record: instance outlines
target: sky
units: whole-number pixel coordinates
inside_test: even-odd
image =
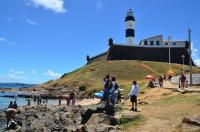
[[[199,14],[200,10],[200,0],[0,0],[0,82],[12,82],[35,83],[41,83],[58,78],[65,73],[72,71],[86,64],[86,55],[94,56],[107,50],[108,48],[108,40],[111,36],[115,43],[125,43],[125,19],[126,13],[129,8],[133,10],[136,22],[135,29],[136,42],[139,43],[141,39],[147,38],[156,35],[163,34],[165,40],[169,35],[173,37],[174,40],[187,40],[187,30],[189,26],[192,30],[191,34],[192,42],[193,59],[196,64],[200,65],[200,18]]]

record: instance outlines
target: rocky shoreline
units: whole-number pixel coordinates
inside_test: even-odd
[[[76,106],[68,106],[64,105],[58,106],[49,105],[29,106],[24,106],[17,109],[21,112],[15,116],[16,121],[21,122],[22,125],[19,131],[30,131],[45,132],[49,131],[60,132],[93,132],[93,131],[104,132],[120,131],[119,124],[119,120],[114,117],[116,110],[113,105],[106,105],[103,103],[99,103],[99,104],[82,107],[80,105]],[[5,113],[4,112],[0,112],[0,131],[5,131],[6,121]]]

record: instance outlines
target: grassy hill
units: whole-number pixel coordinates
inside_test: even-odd
[[[138,61],[131,60],[127,61],[128,60],[116,61],[104,61],[100,60],[87,65],[86,65],[72,72],[65,74],[59,79],[51,81],[48,82],[40,86],[41,87],[45,89],[48,89],[53,87],[53,89],[58,89],[59,87],[63,87],[78,88],[81,86],[85,86],[88,93],[95,89],[97,90],[101,90],[102,88],[102,78],[107,74],[109,74],[116,77],[119,87],[125,89],[125,92],[129,92],[131,83],[133,80],[137,80],[139,83],[142,90],[148,83],[148,81],[144,80],[144,77],[149,74],[154,75],[156,78],[157,76],[166,74],[169,68],[169,64],[167,63],[156,62]],[[176,74],[180,74],[182,69],[182,65],[176,64],[172,64],[172,69],[175,73]],[[185,66],[185,70],[189,68]]]

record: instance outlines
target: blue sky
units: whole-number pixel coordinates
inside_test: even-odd
[[[51,79],[55,79],[65,73],[73,70],[86,64],[86,56],[88,53],[91,57],[108,49],[108,38],[112,37],[116,43],[125,43],[125,25],[124,20],[126,15],[126,11],[130,8],[134,11],[136,22],[135,33],[136,31],[136,41],[138,42],[142,39],[163,33],[165,40],[170,34],[174,39],[183,40],[187,40],[187,28],[190,27],[192,31],[193,53],[193,58],[198,65],[200,65],[200,19],[199,15],[200,9],[200,0],[75,0],[1,0],[0,5],[0,82],[14,82],[39,83],[47,81]]]

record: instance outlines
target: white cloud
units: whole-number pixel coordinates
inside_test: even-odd
[[[38,23],[28,18],[26,19],[27,23],[28,23],[32,25],[36,25]]]
[[[194,60],[195,64],[198,66],[200,66],[200,59],[196,59],[198,60]]]
[[[9,73],[7,76],[8,79],[14,79],[12,80],[19,79],[27,79],[27,77],[14,74]]]
[[[61,77],[62,74],[60,73],[56,73],[51,70],[48,70],[47,73],[44,74],[47,75],[49,77],[53,78],[57,78]]]
[[[37,75],[36,71],[34,70],[31,71],[32,75]]]
[[[18,71],[19,70],[10,69],[8,73],[6,75],[0,76],[1,81],[6,82],[23,82],[28,78],[24,75],[25,73],[25,72],[20,70]]]
[[[194,63],[198,66],[200,66],[200,54],[199,49],[200,51],[199,41],[194,41],[190,44],[193,44],[191,46],[192,52],[192,56]]]
[[[103,6],[102,2],[103,1],[100,0],[96,1],[96,9],[100,11],[102,10]]]
[[[21,70],[18,70],[10,69],[10,73],[15,74],[25,74],[25,72]]]
[[[194,49],[194,52],[198,52],[198,49]]]
[[[31,4],[32,4],[36,7],[42,7],[48,10],[51,10],[57,13],[65,13],[66,11],[66,9],[64,7],[64,0],[29,0]]]
[[[7,38],[1,37],[0,38],[0,44],[7,44],[12,45],[16,43],[12,42],[11,42],[6,39]]]

